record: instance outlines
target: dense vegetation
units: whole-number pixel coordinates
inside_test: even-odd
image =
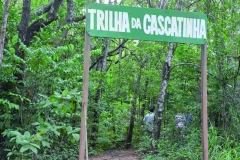
[[[33,0],[12,0],[10,5],[5,40],[3,59],[0,70],[0,159],[74,159],[78,156],[81,112],[83,74],[83,64],[85,21],[85,1],[79,0]],[[173,159],[202,159],[201,136],[201,58],[200,47],[196,45],[174,44],[174,54],[171,60],[171,66],[164,104],[163,118],[159,138],[152,138],[145,134],[142,119],[151,107],[156,108],[162,80],[164,63],[169,51],[169,43],[101,38],[91,38],[91,57],[87,127],[88,131],[88,148],[89,154],[98,154],[107,149],[136,147],[146,160]],[[178,9],[179,2],[182,2],[183,11],[200,12],[205,13],[208,18],[207,52],[208,56],[208,91],[209,159],[217,160],[222,159],[238,159],[240,155],[240,38],[240,1],[230,0],[198,0],[194,1],[170,0],[124,0],[111,2],[118,5],[135,6],[150,8]],[[191,125],[180,131],[175,128],[174,116],[179,113],[185,114],[189,112],[193,117]],[[0,0],[0,16],[4,11],[4,0]],[[130,132],[132,126],[133,132]]]

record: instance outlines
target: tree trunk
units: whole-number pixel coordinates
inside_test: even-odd
[[[165,98],[168,84],[170,76],[170,72],[172,59],[174,54],[174,43],[170,43],[168,49],[168,54],[163,67],[162,72],[162,82],[161,82],[159,95],[156,106],[154,122],[153,132],[153,136],[155,140],[159,139],[160,137],[161,128],[163,115]],[[178,6],[178,10],[182,10],[183,6],[183,0],[179,0]]]
[[[4,48],[5,36],[6,32],[6,28],[8,16],[9,7],[10,3],[10,0],[6,0],[5,3],[4,8],[4,12],[2,20],[2,24],[0,36],[0,67],[1,67],[3,56]]]
[[[165,97],[167,88],[170,75],[170,71],[171,63],[174,52],[174,43],[170,43],[168,50],[168,55],[165,61],[163,68],[162,76],[162,80],[161,84],[160,91],[156,107],[154,125],[153,131],[154,139],[159,139],[160,135],[161,124],[163,115],[164,105]]]
[[[140,84],[141,78],[141,70],[137,78],[134,88],[134,96],[132,102],[132,107],[130,121],[129,128],[126,141],[126,149],[129,149],[131,147],[133,132],[135,118],[136,112],[136,101],[139,91]]]
[[[146,107],[148,103],[146,100],[147,98],[147,90],[149,82],[148,79],[147,79],[145,83],[145,85],[143,99],[144,103],[143,101],[142,107],[140,112],[140,116],[143,118],[144,118],[144,114]]]
[[[30,38],[28,32],[28,26],[30,19],[30,14],[31,0],[25,0],[23,1],[22,14],[21,21],[17,29],[19,34],[18,35],[18,36],[22,43],[26,45],[27,46],[29,46],[30,40]],[[17,49],[17,54],[20,58],[24,59],[24,53],[18,50]],[[17,47],[19,47],[20,44],[19,43]]]
[[[54,21],[58,19],[58,10],[63,0],[54,0],[52,4],[51,2],[51,7],[49,11],[47,13],[47,21],[46,21],[42,18],[38,19],[35,21],[29,26],[27,25],[29,25],[31,13],[30,14],[31,6],[31,0],[25,0],[23,1],[22,14],[21,21],[17,29],[18,31],[18,36],[22,43],[28,47],[30,44],[30,42],[34,35],[42,28],[48,25]],[[16,55],[20,57],[20,58],[24,60],[25,59],[25,55],[24,51],[20,50],[19,49],[20,43],[17,43],[16,48]],[[17,76],[18,80],[23,80],[23,74],[19,74],[15,76]],[[24,67],[22,64],[20,67],[20,70],[24,71]]]
[[[68,23],[72,23],[75,17],[74,16],[74,0],[67,0],[67,15],[64,21],[64,24]]]
[[[63,25],[68,24],[72,24],[72,23],[74,20],[75,19],[74,14],[74,1],[72,0],[67,0],[67,14],[65,19],[63,23]],[[56,47],[60,45],[65,38],[66,38],[69,31],[69,29],[65,29],[62,33],[62,37],[58,42]]]
[[[99,110],[101,103],[102,96],[103,86],[104,81],[102,80],[98,83],[100,83],[100,86],[97,91],[95,99],[95,103],[97,104],[97,107],[94,107],[93,110],[93,118],[92,135],[91,133],[90,138],[92,142],[96,142],[97,138],[98,130],[99,117],[101,113],[101,111]],[[106,38],[108,39],[103,40],[105,41],[103,48],[102,54],[103,58],[102,59],[97,66],[96,71],[106,72],[107,66],[107,59],[109,48],[110,43],[110,39]],[[94,148],[96,147],[96,143],[91,143],[93,144],[92,147]]]
[[[134,95],[132,102],[132,107],[130,121],[129,128],[126,141],[126,149],[129,149],[131,147],[133,132],[135,118],[136,110],[136,103],[137,95],[135,92]]]
[[[119,63],[118,66],[118,71],[119,69],[118,76],[121,77],[122,75],[121,67],[122,69],[121,65],[122,53],[122,48],[120,48],[118,52],[119,52],[118,63]],[[123,79],[119,78],[119,83],[118,81],[119,89],[117,93],[118,97],[121,97],[121,92],[122,84],[122,80]],[[122,43],[122,40],[120,40],[119,45]],[[121,102],[122,104],[122,101]]]

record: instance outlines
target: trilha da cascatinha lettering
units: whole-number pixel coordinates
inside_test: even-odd
[[[145,34],[158,35],[164,35],[169,36],[189,38],[206,39],[206,23],[205,19],[188,18],[182,17],[171,17],[167,16],[165,17],[161,15],[152,15],[146,14],[141,18],[129,17],[128,12],[122,12],[106,10],[102,11],[97,9],[88,9],[88,13],[90,14],[90,30],[98,30],[116,32],[123,32],[130,33],[132,29],[142,29]],[[137,26],[132,24],[140,19],[141,24]]]

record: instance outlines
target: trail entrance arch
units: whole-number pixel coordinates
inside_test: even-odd
[[[174,10],[165,10],[144,8],[130,7],[114,5],[110,5],[95,3],[89,3],[86,7],[86,17],[85,40],[84,63],[84,70],[83,89],[81,126],[80,139],[79,160],[84,160],[84,154],[86,147],[86,120],[88,101],[88,84],[89,70],[90,48],[90,36],[96,37],[115,38],[140,40],[157,41],[169,42],[193,44],[201,45],[201,57],[202,101],[202,143],[203,159],[208,160],[208,135],[207,112],[207,59],[206,50],[207,28],[207,18],[205,14],[192,12],[185,12]]]

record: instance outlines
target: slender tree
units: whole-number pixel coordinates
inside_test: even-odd
[[[168,54],[164,63],[164,65],[162,71],[162,82],[161,82],[159,95],[156,106],[154,124],[153,133],[154,139],[159,139],[160,137],[161,126],[163,115],[165,98],[167,90],[167,88],[169,81],[170,76],[171,64],[175,49],[175,43],[170,43],[168,49]],[[182,10],[183,6],[183,0],[179,0],[178,3],[178,10]]]
[[[4,8],[4,12],[2,20],[2,24],[0,36],[0,65],[1,67],[3,57],[4,47],[5,40],[6,30],[8,15],[9,10],[10,0],[6,0],[5,3]]]
[[[95,102],[97,105],[96,104],[94,108],[93,106],[93,119],[92,134],[90,135],[90,139],[94,142],[97,140],[98,128],[99,118],[101,113],[100,113],[99,109],[101,106],[102,98],[102,94],[104,87],[104,81],[102,80],[99,81],[99,86],[100,86],[97,90],[95,98]],[[107,58],[109,50],[110,40],[111,39],[107,38],[105,39],[104,40],[104,44],[102,50],[102,57],[103,57],[98,63],[96,67],[96,71],[101,72],[104,74],[106,73],[107,65]],[[94,144],[93,142],[93,147],[95,147],[95,142]]]
[[[139,94],[140,83],[141,79],[141,71],[142,65],[139,70],[139,74],[138,72],[137,77],[134,81],[135,81],[134,84],[134,89],[133,93],[132,106],[130,120],[129,127],[126,140],[126,149],[129,149],[131,146],[133,134],[133,130],[135,121],[136,110],[137,102],[137,98]]]

